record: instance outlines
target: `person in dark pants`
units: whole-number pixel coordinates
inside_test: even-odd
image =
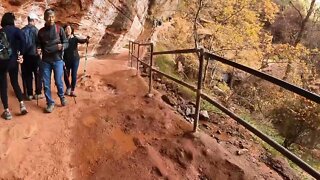
[[[72,25],[67,25],[64,27],[69,43],[69,44],[68,48],[64,50],[64,60],[66,68],[64,74],[64,78],[66,87],[66,91],[65,94],[69,96],[76,96],[75,91],[77,76],[78,66],[79,68],[80,57],[78,51],[78,44],[81,43],[79,44],[89,43],[89,37],[88,35],[86,39],[82,39],[74,35],[74,31],[73,27],[70,26]],[[70,71],[71,73],[71,85],[69,79],[70,75]]]
[[[42,54],[41,68],[41,72],[43,77],[44,87],[44,91],[47,103],[47,108],[46,106],[45,112],[50,113],[54,110],[55,103],[51,95],[51,78],[52,70],[54,73],[55,84],[57,87],[58,95],[60,99],[62,107],[66,105],[67,101],[64,95],[63,79],[64,67],[64,63],[62,59],[62,53],[64,48],[65,50],[68,46],[68,41],[64,32],[63,28],[55,24],[55,13],[53,9],[47,9],[44,13],[45,26],[39,30],[38,34],[38,38],[39,42],[37,50],[38,54]]]
[[[19,28],[15,27],[14,20],[15,22],[15,17],[13,13],[5,13],[1,20],[2,31],[4,31],[9,42],[11,51],[12,52],[8,60],[0,60],[0,80],[1,98],[4,109],[2,116],[4,119],[9,120],[13,118],[9,110],[8,100],[7,87],[7,72],[9,72],[10,80],[12,86],[14,90],[16,96],[20,104],[20,111],[23,115],[28,113],[25,105],[23,101],[23,97],[21,89],[18,82],[19,66],[23,61],[22,55],[19,54],[24,52],[24,45],[25,41],[24,36],[22,32]]]
[[[36,51],[36,46],[38,39],[38,30],[35,26],[35,23],[37,19],[38,21],[38,17],[35,13],[31,12],[28,17],[28,25],[27,25],[21,30],[24,32],[26,40],[25,47],[24,62],[22,65],[22,74],[25,86],[26,86],[26,92],[25,93],[28,100],[36,99],[40,99],[44,98],[42,94],[41,95],[42,83],[41,76],[39,67],[41,59],[40,58]],[[35,94],[33,97],[33,76],[35,80]]]

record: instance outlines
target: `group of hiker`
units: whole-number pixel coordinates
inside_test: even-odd
[[[12,119],[12,115],[9,109],[8,98],[8,90],[7,74],[9,74],[11,84],[15,94],[20,104],[20,113],[23,115],[29,113],[24,102],[24,97],[28,100],[46,98],[46,105],[45,112],[50,113],[54,110],[55,104],[51,94],[51,76],[53,71],[55,83],[62,107],[68,104],[65,95],[76,97],[75,90],[77,78],[77,74],[80,58],[78,51],[78,44],[89,43],[89,37],[82,39],[74,35],[74,30],[72,26],[68,24],[63,27],[61,27],[55,23],[55,11],[51,8],[45,10],[44,14],[45,26],[38,31],[35,25],[36,21],[39,20],[38,16],[32,12],[28,15],[28,24],[21,30],[15,26],[15,17],[13,13],[8,12],[3,15],[1,20],[0,39],[0,83],[1,99],[4,109],[1,117],[7,120]],[[19,65],[21,65],[21,75],[23,84],[24,96],[18,82],[19,70]],[[33,79],[35,82],[35,93],[33,93]],[[63,78],[67,89],[64,90]],[[71,73],[71,83],[68,81]],[[44,97],[42,94],[42,88],[44,91]]]

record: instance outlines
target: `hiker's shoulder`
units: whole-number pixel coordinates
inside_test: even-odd
[[[40,27],[39,33],[42,32],[44,32],[46,29],[46,27],[42,27],[41,29]]]
[[[44,36],[46,29],[45,31],[45,27],[44,27],[40,28],[40,30],[38,32],[38,37],[40,37]]]

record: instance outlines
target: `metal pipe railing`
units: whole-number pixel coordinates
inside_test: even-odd
[[[255,76],[260,78],[277,85],[288,90],[306,98],[319,104],[320,104],[320,96],[314,93],[313,93],[301,88],[287,82],[274,77],[267,74],[248,67],[240,64],[223,58],[218,56],[211,53],[206,52],[205,55],[212,59],[216,60],[222,63],[244,71]]]
[[[149,68],[149,94],[152,90],[152,72],[155,72],[175,82],[188,88],[196,93],[196,114],[195,114],[193,130],[195,132],[197,129],[199,118],[200,106],[201,102],[201,98],[207,101],[235,120],[240,124],[274,148],[285,156],[297,165],[302,169],[315,178],[320,180],[320,173],[318,172],[309,165],[294,154],[266,135],[245,121],[222,105],[206,94],[202,92],[202,83],[203,67],[204,59],[207,57],[241,70],[277,85],[297,94],[302,96],[310,100],[320,104],[320,96],[311,92],[279,79],[264,73],[245,66],[223,58],[208,52],[204,51],[204,49],[188,49],[169,51],[153,52],[153,43],[148,43],[140,44],[136,42],[131,42],[131,49],[129,44],[129,53],[132,57],[131,56],[131,67],[132,65],[132,58],[137,58],[137,72],[139,69],[138,64],[139,62],[143,64]],[[180,54],[182,53],[199,53],[199,66],[197,87],[194,86],[176,78],[158,70],[153,67],[153,56],[157,55],[170,54]],[[150,65],[140,60],[140,46],[150,46],[151,51],[150,56]],[[134,56],[135,50],[135,45],[138,45],[138,57]]]
[[[153,79],[151,78],[153,78],[152,74],[153,60],[153,47],[154,49],[153,44],[151,44],[150,51],[150,59],[149,74],[149,94],[151,94],[152,88],[153,87],[152,83]]]
[[[182,49],[182,50],[166,51],[157,52],[153,52],[153,55],[159,55],[172,54],[176,54],[191,53],[195,53],[199,51],[198,49]]]
[[[198,77],[196,93],[196,105],[195,118],[194,123],[193,132],[196,132],[198,127],[199,116],[200,112],[200,105],[201,101],[202,85],[203,66],[204,60],[204,50],[202,49],[201,48],[198,55],[199,57],[199,64]]]
[[[318,179],[320,178],[320,176],[319,172],[318,172],[305,162],[294,154],[275,141],[273,140],[265,134],[257,129],[235,114],[222,105],[206,94],[202,92],[201,96],[202,98],[216,107],[229,116],[257,136],[261,139],[286,157],[297,165],[302,169],[312,176]]]

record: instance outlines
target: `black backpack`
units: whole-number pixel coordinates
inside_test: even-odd
[[[36,39],[36,34],[35,30],[31,27],[29,26],[25,26],[27,27],[22,28],[22,32],[24,33],[25,39],[25,54],[31,55],[35,55],[36,53],[36,47],[35,42],[36,44],[35,37]]]
[[[12,50],[10,46],[10,43],[4,30],[2,28],[0,31],[0,60],[9,60],[12,53]]]

